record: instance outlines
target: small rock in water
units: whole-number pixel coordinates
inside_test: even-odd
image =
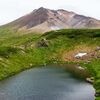
[[[94,79],[92,78],[86,78],[86,81],[92,84],[94,83]]]

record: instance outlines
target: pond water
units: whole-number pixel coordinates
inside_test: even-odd
[[[19,74],[9,78],[0,82],[0,100],[95,100],[94,93],[95,95],[95,91],[92,85],[82,80],[77,79],[73,77],[70,73],[66,72],[64,68],[55,67],[47,66],[46,67],[36,68],[31,69],[23,72]]]

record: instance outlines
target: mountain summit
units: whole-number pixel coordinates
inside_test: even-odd
[[[100,21],[96,19],[89,17],[88,17],[81,15],[75,14],[77,13],[67,11],[62,9],[56,10],[52,10],[41,7],[41,8],[33,10],[31,13],[24,16],[4,26],[8,26],[8,25],[15,29],[20,30],[18,31],[23,30],[27,30],[31,31],[44,32],[52,30],[62,29],[67,28],[67,29],[70,28],[100,28]]]

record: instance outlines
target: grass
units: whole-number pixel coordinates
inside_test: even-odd
[[[66,29],[55,31],[48,32],[42,35],[33,33],[25,34],[23,34],[19,32],[13,31],[9,29],[6,28],[2,29],[4,28],[0,29],[0,80],[4,79],[10,76],[29,68],[34,67],[37,65],[43,65],[57,63],[59,64],[63,62],[66,63],[78,63],[82,66],[84,67],[84,65],[94,78],[95,79],[94,86],[96,90],[96,91],[100,93],[100,85],[99,87],[100,81],[100,59],[96,58],[89,59],[91,60],[90,63],[85,64],[86,61],[83,60],[78,62],[76,61],[70,60],[72,61],[63,59],[63,55],[66,55],[70,57],[72,53],[71,52],[75,53],[78,48],[78,53],[80,49],[86,50],[84,49],[88,48],[92,50],[98,46],[100,46],[100,30],[98,29],[70,29],[66,30]],[[45,39],[49,42],[49,46],[47,47],[38,47],[36,46],[38,42],[39,41],[44,38],[47,38]],[[97,99],[98,100],[100,99],[100,97],[99,96]],[[70,55],[69,53],[70,51]]]
[[[100,59],[94,59],[90,62],[92,63],[86,64],[81,63],[81,65],[86,67],[90,72],[94,78],[94,84],[93,84],[95,88],[97,93],[100,93]],[[100,100],[100,97],[96,97],[96,100]]]

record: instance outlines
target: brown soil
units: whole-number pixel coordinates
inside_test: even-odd
[[[100,50],[96,51],[96,47],[94,46],[80,45],[78,46],[77,46],[72,50],[68,51],[64,51],[62,55],[62,59],[65,61],[73,61],[77,62],[82,61],[89,61],[93,58],[99,58],[100,56]],[[78,53],[82,52],[81,53],[83,52],[84,54],[84,52],[88,54],[80,58],[75,58],[75,55],[79,54]]]

